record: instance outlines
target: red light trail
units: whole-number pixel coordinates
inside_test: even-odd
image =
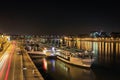
[[[8,78],[10,70],[12,60],[14,51],[15,49],[15,44],[17,43],[13,42],[12,45],[12,46],[9,47],[8,49],[3,55],[0,60],[1,67],[0,68],[0,80],[2,79],[3,80],[8,80]],[[10,48],[10,47],[11,47],[11,51]],[[7,64],[8,64],[8,65],[7,66]]]

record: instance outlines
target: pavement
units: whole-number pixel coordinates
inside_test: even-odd
[[[23,68],[24,80],[44,80],[42,76],[34,64],[27,52],[25,50],[25,53],[23,53]]]

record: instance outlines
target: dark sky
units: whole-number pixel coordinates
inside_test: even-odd
[[[27,1],[21,1],[15,0],[17,1],[10,1],[0,2],[0,32],[15,34],[40,34],[38,35],[45,34],[56,34],[60,35],[67,34],[73,34],[88,33],[91,31],[98,31],[102,30],[108,32],[117,31],[115,32],[120,32],[120,7],[119,2],[115,2],[114,0],[104,1],[106,0],[98,0],[94,1],[88,0],[81,1],[81,0],[78,2],[78,0],[66,1],[65,0],[63,1],[55,0],[57,1],[45,0],[41,0],[35,1],[33,0],[33,2],[29,0]]]

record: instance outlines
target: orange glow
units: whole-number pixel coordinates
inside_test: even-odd
[[[43,60],[43,66],[44,70],[47,70],[47,62],[45,58]]]

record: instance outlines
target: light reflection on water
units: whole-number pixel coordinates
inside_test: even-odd
[[[96,61],[93,63],[98,64],[105,67],[111,67],[112,66],[113,68],[113,64],[116,65],[120,65],[120,42],[109,42],[105,41],[107,42],[101,41],[96,42],[92,41],[77,41],[77,44],[76,43],[76,41],[68,41],[67,40],[66,45],[70,47],[75,47],[79,49],[88,50],[93,50],[94,52],[94,56],[96,57]],[[76,46],[74,45],[76,44]]]
[[[94,79],[94,75],[92,71],[92,70],[83,69],[81,68],[70,65],[67,64],[62,62],[62,61],[59,60],[49,59],[42,58],[41,60],[37,59],[33,60],[37,65],[41,64],[42,68],[41,69],[45,71],[43,72],[50,74],[48,75],[53,77],[53,79],[51,80],[96,80]],[[49,80],[51,79],[47,79],[45,80]],[[38,68],[39,70],[39,67]]]
[[[78,67],[67,64],[59,60],[55,59],[38,58],[37,58],[35,59],[33,59],[33,60],[36,65],[38,69],[45,79],[46,80],[119,80],[120,78],[119,73],[104,69],[99,68],[95,69],[85,69]]]
[[[96,61],[93,63],[97,65],[98,63],[101,66],[101,65],[107,67],[114,67],[111,69],[101,69],[101,67],[96,68],[97,69],[92,69],[88,70],[78,67],[77,67],[70,65],[67,64],[59,60],[49,59],[41,58],[33,59],[33,60],[36,64],[38,68],[43,74],[44,75],[48,75],[46,76],[45,76],[45,80],[119,80],[120,78],[119,74],[120,70],[119,72],[120,69],[119,68],[118,72],[113,72],[115,69],[120,67],[120,42],[94,42],[86,41],[82,41],[81,43],[80,41],[78,45],[77,43],[77,46],[79,49],[94,50],[94,56],[96,57]],[[69,42],[69,46],[71,46],[71,43],[72,45],[73,47],[73,45],[71,42],[70,44]],[[50,76],[51,78],[48,77]]]

